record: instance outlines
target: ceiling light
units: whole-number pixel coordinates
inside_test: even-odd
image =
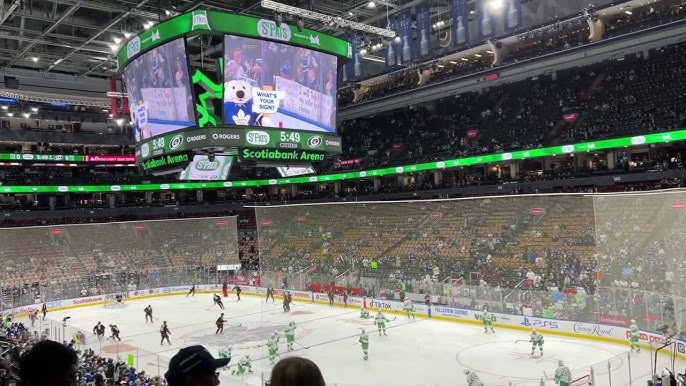
[[[168,10],[165,10],[166,17],[167,16],[168,16],[172,13]]]
[[[22,115],[26,118],[29,118],[31,114],[29,113],[25,113]]]
[[[469,61],[469,59],[464,57],[460,59],[463,61]]]
[[[359,56],[365,56],[367,54],[367,50],[363,48],[364,49],[360,50],[359,54],[361,55]]]
[[[130,34],[132,33],[126,32],[124,33],[124,37],[128,39],[129,38],[133,35]]]
[[[12,117],[14,116],[14,113],[9,112],[8,111],[7,116]]]
[[[476,14],[475,13],[475,11],[474,10],[470,10],[469,14],[472,15]]]
[[[115,121],[117,124],[118,125],[122,125],[124,122],[125,121],[121,118],[120,118]]]
[[[482,56],[482,55],[478,53],[477,52],[474,56],[478,58],[481,58]]]
[[[494,51],[490,50],[485,51],[490,54],[493,54],[493,52]]]
[[[370,0],[367,4],[367,8],[372,9],[374,9],[376,6],[375,2],[372,0]]]
[[[121,42],[121,38],[115,36],[113,39],[113,41],[117,44],[119,44]]]
[[[626,10],[624,13],[628,15],[632,15],[633,14],[630,10]]]
[[[39,109],[37,107],[33,107],[30,109],[34,112],[38,112]]]
[[[111,44],[110,47],[112,51],[117,51],[119,47],[117,44]]]
[[[57,65],[61,63],[63,59],[59,59],[55,61],[54,64],[55,65]]]
[[[401,37],[400,36],[396,36],[394,39],[395,43],[401,43],[402,41]]]
[[[494,9],[501,9],[503,5],[503,4],[502,0],[491,0],[491,2],[489,4],[490,7]]]
[[[7,110],[8,108],[8,106],[4,105],[0,107],[3,109],[1,110]]]
[[[32,57],[31,59],[34,63],[39,61],[39,58],[37,57]]]
[[[347,13],[350,15],[348,16],[354,16],[352,12]]]
[[[437,67],[440,68],[444,68],[445,66],[441,64],[437,64]]]

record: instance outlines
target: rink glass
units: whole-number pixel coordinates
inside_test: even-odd
[[[686,235],[686,193],[682,191],[662,191],[658,193],[610,194],[606,195],[562,194],[408,202],[383,202],[255,207],[253,220],[256,224],[260,262],[258,270],[241,272],[241,277],[259,277],[262,286],[302,291],[320,291],[328,285],[358,290],[362,296],[397,299],[401,288],[410,293],[429,294],[432,303],[473,310],[485,305],[493,312],[512,314],[528,313],[545,318],[620,325],[633,318],[642,329],[654,331],[665,324],[678,333],[686,329],[683,252]],[[99,288],[106,294],[143,288],[197,284],[221,284],[226,276],[216,266],[236,263],[239,251],[238,237],[254,236],[252,229],[238,231],[235,217],[192,219],[1,229],[0,233],[6,270],[0,272],[2,309],[54,300],[78,297],[83,289]],[[145,358],[146,363],[157,363],[162,375],[169,359],[136,349],[136,358]],[[55,337],[69,339],[76,331],[55,321],[51,327]],[[265,313],[274,310],[274,306],[263,301],[261,308]],[[577,291],[553,292],[555,288],[575,287]],[[526,279],[530,266],[534,280]]]

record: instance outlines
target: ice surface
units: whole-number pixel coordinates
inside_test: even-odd
[[[176,296],[126,301],[126,307],[113,309],[96,306],[48,313],[48,319],[61,322],[63,317],[70,316],[67,330],[75,327],[87,331],[87,346],[106,355],[125,358],[129,352],[135,355],[137,368],[155,374],[164,374],[170,358],[182,347],[201,343],[216,356],[221,347],[232,346],[235,363],[239,357],[248,353],[253,360],[254,373],[246,375],[242,381],[227,370],[221,372],[222,385],[260,385],[268,378],[271,367],[266,359],[266,348],[260,347],[275,330],[282,332],[290,321],[297,322],[296,341],[309,349],[297,345],[294,352],[287,354],[283,334],[280,346],[281,358],[291,355],[307,357],[319,365],[328,385],[391,385],[395,386],[438,385],[465,385],[464,369],[476,370],[486,386],[507,385],[539,385],[545,373],[552,378],[558,360],[564,360],[571,370],[574,379],[589,374],[590,366],[595,367],[595,385],[609,385],[608,362],[613,386],[628,385],[631,377],[636,385],[642,385],[650,377],[650,353],[646,351],[631,356],[631,374],[627,356],[629,346],[545,335],[544,356],[531,356],[527,333],[496,328],[496,334],[485,334],[481,327],[425,319],[409,320],[403,316],[387,315],[392,320],[385,336],[379,336],[371,320],[359,319],[359,309],[300,303],[292,304],[290,315],[282,312],[281,304],[245,295],[239,303],[234,295],[224,299],[227,324],[223,335],[215,335],[214,322],[222,312],[215,306],[207,310],[212,303],[211,294],[197,294],[193,297]],[[123,342],[104,341],[101,345],[90,331],[99,320],[105,325],[118,324]],[[362,327],[370,334],[369,360],[364,362],[360,345],[356,343]],[[160,346],[159,327],[164,319],[170,327],[172,346]],[[153,324],[145,323],[143,308],[151,304],[157,321]],[[667,356],[661,356],[658,367],[660,373],[670,361]],[[684,363],[677,362],[676,368],[680,373],[684,368]],[[553,385],[553,381],[543,381],[547,385]]]

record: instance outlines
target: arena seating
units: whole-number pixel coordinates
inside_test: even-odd
[[[393,72],[383,80],[368,84],[370,91],[361,99],[354,101],[351,88],[343,88],[339,91],[338,104],[340,108],[417,88],[417,73],[430,68],[435,74],[426,85],[447,81],[466,76],[489,68],[493,58],[484,52],[483,57],[465,62],[461,61],[454,63],[443,61],[440,68],[435,67],[440,60],[422,64],[415,63],[409,68]],[[511,64],[576,47],[589,43],[587,26],[585,20],[576,19],[572,21],[554,24],[542,29],[522,34],[518,42],[508,48],[508,54],[503,64]],[[621,14],[611,19],[603,18],[606,31],[605,38],[614,37],[673,21],[683,19],[686,14],[686,3],[682,0],[647,5],[635,8],[631,17]]]

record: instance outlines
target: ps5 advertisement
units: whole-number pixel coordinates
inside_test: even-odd
[[[258,126],[335,133],[337,74],[337,60],[335,56],[299,47],[268,41],[230,35],[226,35],[224,41],[224,74],[223,119],[226,124],[242,126]]]

